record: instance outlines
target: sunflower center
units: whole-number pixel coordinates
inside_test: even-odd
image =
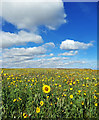
[[[48,91],[48,87],[45,87],[45,90]]]

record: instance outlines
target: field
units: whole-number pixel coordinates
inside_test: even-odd
[[[31,119],[35,118],[36,119],[44,119],[42,118],[48,119],[55,118],[60,120],[64,118],[86,118],[84,119],[93,118],[97,118],[98,120],[99,114],[98,108],[99,106],[99,100],[98,102],[99,94],[99,90],[98,92],[99,85],[99,81],[98,83],[99,78],[96,70],[86,69],[43,69],[39,68],[39,69],[34,68],[36,69],[26,68],[28,69],[2,69],[1,73],[2,81],[2,119],[9,119],[13,118],[20,119],[25,119],[23,118]]]

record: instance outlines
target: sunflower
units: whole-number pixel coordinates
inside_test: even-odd
[[[72,85],[72,83],[68,84],[71,85]]]
[[[82,90],[78,90],[79,94],[81,91]]]
[[[61,85],[58,86],[61,87]]]
[[[73,104],[71,101],[70,104]]]
[[[71,100],[73,97],[73,95],[70,95]]]
[[[84,105],[84,102],[82,102],[82,105]]]
[[[47,96],[47,100],[49,97],[50,96]]]
[[[95,106],[98,106],[98,103],[95,103]]]
[[[25,113],[23,113],[23,117],[26,118],[29,116]]]
[[[40,112],[40,108],[38,106],[36,109],[36,113],[39,113]]]
[[[50,86],[46,85],[45,84],[42,88],[44,93],[49,93],[51,89]]]
[[[50,105],[52,106],[52,102]]]
[[[44,102],[42,101],[40,101],[40,105],[43,106]]]
[[[17,99],[14,99],[13,102],[17,101]]]
[[[70,88],[70,90],[73,90],[73,88]]]

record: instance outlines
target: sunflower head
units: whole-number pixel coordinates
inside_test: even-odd
[[[23,113],[23,117],[26,118],[29,116],[25,113]]]
[[[98,106],[98,103],[95,103],[95,106]]]
[[[40,108],[38,106],[36,109],[36,113],[39,113],[40,112]]]
[[[84,105],[84,102],[82,102],[82,105]]]
[[[42,88],[44,93],[49,93],[51,89],[50,86],[46,85],[45,84]]]
[[[73,104],[71,101],[70,104]]]
[[[73,95],[70,95],[71,100],[73,97]]]
[[[40,105],[43,106],[44,102],[42,101],[40,101]]]

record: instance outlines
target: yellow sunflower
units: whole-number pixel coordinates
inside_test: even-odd
[[[73,97],[73,95],[70,95],[71,100]]]
[[[71,101],[70,104],[73,104]]]
[[[29,116],[25,113],[23,113],[23,117],[26,118]]]
[[[82,100],[82,105],[84,105],[84,102]]]
[[[17,99],[14,99],[13,102],[17,101]]]
[[[44,93],[49,93],[51,89],[50,86],[46,85],[45,84],[42,88]]]
[[[73,88],[70,88],[70,90],[73,90]]]
[[[98,103],[95,103],[95,106],[98,106]]]
[[[39,113],[40,112],[40,108],[38,106],[36,109],[36,113]]]
[[[40,101],[40,105],[43,106],[44,102],[42,101]]]
[[[98,103],[95,103],[95,106],[98,106]]]

